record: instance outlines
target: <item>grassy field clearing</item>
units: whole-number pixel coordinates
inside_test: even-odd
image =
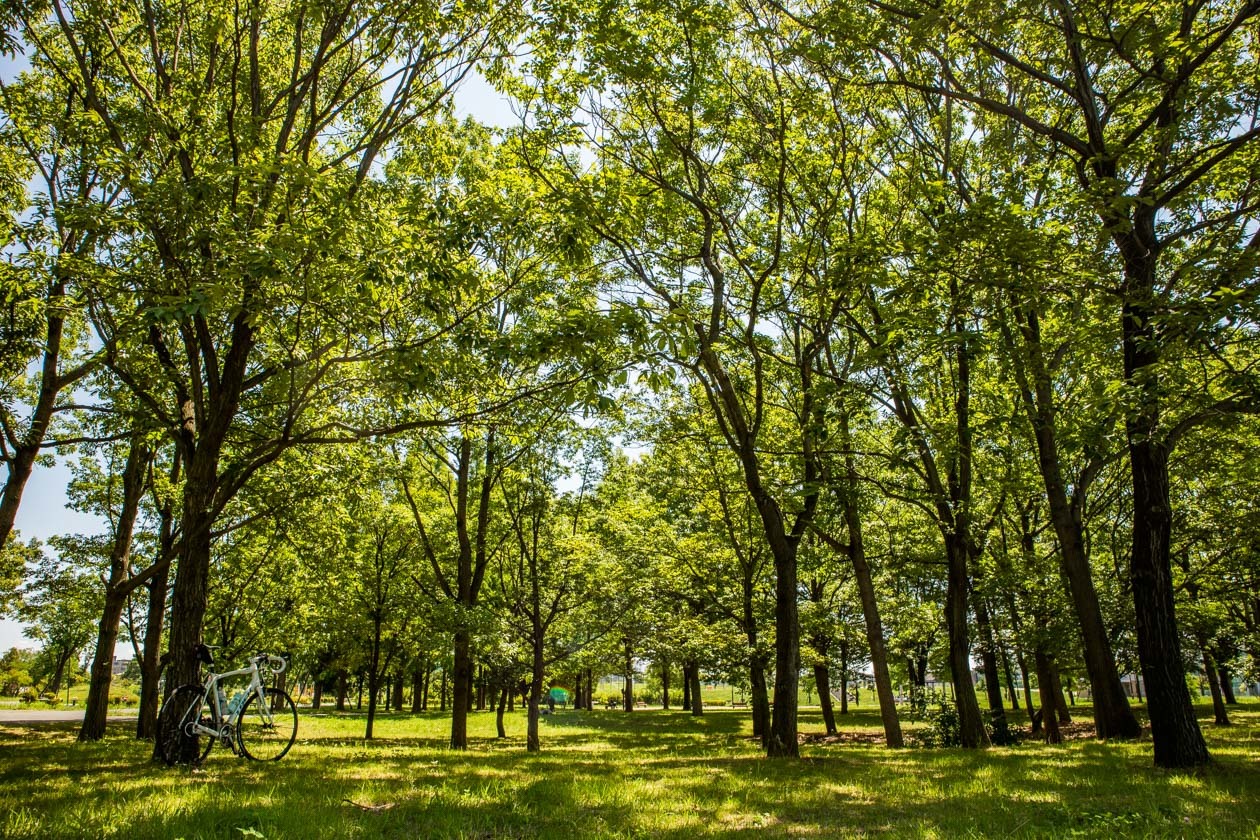
[[[848,715],[835,742],[807,733],[801,762],[763,759],[744,711],[710,711],[701,719],[677,712],[562,712],[543,720],[544,753],[525,754],[523,714],[509,715],[509,739],[496,741],[490,712],[470,715],[471,750],[461,754],[444,749],[448,720],[439,715],[390,715],[378,720],[376,741],[362,741],[363,716],[303,713],[297,745],[286,759],[269,765],[246,762],[217,747],[202,770],[170,769],[150,763],[148,747],[118,733],[100,744],[76,745],[72,725],[0,726],[0,838],[379,838],[442,837],[452,838],[939,837],[1115,837],[1260,838],[1260,704],[1233,711],[1237,726],[1222,730],[1202,722],[1218,764],[1202,774],[1173,774],[1152,769],[1150,743],[1103,744],[1087,739],[1052,748],[1035,742],[978,752],[914,748],[891,752],[873,743],[880,731],[873,708]],[[820,716],[804,712],[802,731],[821,733]]]

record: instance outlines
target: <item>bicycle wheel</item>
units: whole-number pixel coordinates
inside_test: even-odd
[[[238,722],[237,731],[238,743],[243,753],[250,759],[261,761],[277,761],[286,754],[296,739],[297,725],[297,710],[291,698],[283,691],[273,688],[266,688],[263,695],[255,694],[249,697]]]
[[[201,735],[191,729],[195,722],[207,727],[212,725],[212,713],[203,702],[203,689],[200,685],[186,684],[175,689],[163,705],[158,715],[157,740],[159,754],[166,765],[183,764],[200,764],[206,757],[213,746],[215,738]]]

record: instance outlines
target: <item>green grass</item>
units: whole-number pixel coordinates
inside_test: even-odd
[[[543,720],[544,753],[530,756],[523,750],[524,716],[509,715],[509,739],[493,739],[493,715],[477,712],[470,719],[471,748],[465,753],[445,749],[448,721],[439,715],[388,715],[378,721],[376,741],[364,742],[362,716],[303,713],[299,740],[288,757],[273,765],[246,762],[217,747],[202,770],[168,769],[149,762],[149,748],[119,733],[96,745],[77,745],[73,725],[0,726],[0,838],[337,838],[418,837],[479,838],[912,837],[1116,837],[1260,838],[1260,704],[1233,711],[1237,726],[1220,730],[1203,721],[1217,764],[1191,775],[1154,770],[1149,740],[1124,745],[1081,740],[1053,748],[1031,741],[1014,748],[975,751],[911,748],[891,752],[871,742],[880,732],[874,708],[864,707],[843,719],[841,740],[826,741],[817,712],[802,713],[802,731],[808,735],[800,761],[767,761],[751,737],[746,711],[713,711],[698,719],[679,712],[562,712]]]
[[[85,679],[74,684],[69,690],[69,697],[64,686],[57,694],[57,702],[53,704],[41,700],[31,703],[23,702],[18,696],[0,697],[0,710],[26,709],[39,710],[80,710],[85,706],[89,685]],[[134,709],[137,705],[140,688],[138,684],[123,681],[116,676],[112,682],[110,695],[111,699],[110,708],[112,714],[115,709]],[[124,699],[123,703],[115,703],[114,699]]]

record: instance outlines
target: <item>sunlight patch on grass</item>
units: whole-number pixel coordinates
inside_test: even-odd
[[[753,738],[746,713],[716,712],[698,722],[681,713],[559,713],[544,726],[542,754],[526,754],[522,738],[495,740],[493,714],[470,715],[471,749],[447,750],[449,720],[437,715],[390,715],[377,722],[378,740],[363,741],[363,716],[303,716],[299,741],[285,760],[264,765],[242,760],[217,747],[201,772],[163,768],[148,761],[151,748],[120,733],[95,746],[74,744],[72,727],[0,739],[0,836],[19,838],[234,838],[249,828],[270,839],[322,837],[591,837],[595,838],[844,837],[1105,837],[1118,836],[1257,837],[1255,814],[1260,813],[1260,714],[1247,709],[1234,729],[1205,731],[1219,765],[1197,774],[1165,773],[1151,767],[1150,743],[1072,742],[1054,747],[1030,741],[1016,748],[979,751],[904,749],[847,743],[808,744],[802,761],[767,760]],[[520,714],[508,731],[524,732]]]

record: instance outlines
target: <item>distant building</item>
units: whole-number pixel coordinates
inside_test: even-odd
[[[116,655],[112,660],[112,674],[115,676],[119,676],[124,673],[133,660],[129,659],[119,659]]]

